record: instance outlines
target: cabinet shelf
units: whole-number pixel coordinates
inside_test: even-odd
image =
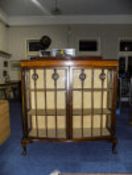
[[[39,88],[35,89],[31,88],[33,89],[26,89],[32,92],[38,91],[37,92],[51,91],[66,91],[66,89],[64,88],[56,88],[58,89],[52,88],[45,88],[47,89]]]
[[[37,90],[39,92],[44,92],[45,90],[48,91],[66,91],[66,89],[64,88],[56,88],[58,89],[52,88],[45,88],[47,89],[42,88],[38,88],[36,89],[32,88],[28,88],[26,89],[33,92]],[[84,88],[83,90],[84,92],[91,91],[89,92],[94,91],[100,91],[98,92],[103,91],[108,91],[113,89],[111,88],[92,88],[94,89],[90,88]],[[82,91],[82,88],[75,88],[73,89],[71,90],[73,91]]]
[[[84,93],[86,91],[91,91],[89,92],[94,91],[100,91],[98,92],[103,91],[107,91],[113,89],[111,88],[83,88]],[[73,88],[72,91],[82,91],[82,88]]]
[[[28,115],[34,115],[38,114],[36,115],[41,116],[46,115],[51,116],[56,114],[56,110],[52,109],[50,109],[46,110],[46,113],[45,110],[42,109],[37,109],[39,110],[31,109],[33,110],[29,110]],[[111,114],[111,110],[110,109],[106,109],[106,108],[102,110],[100,109],[93,109],[93,111],[90,109],[84,109],[83,111],[83,115],[97,114],[101,115],[102,114]],[[82,115],[82,109],[74,109],[72,112],[74,117],[75,116]],[[57,115],[60,116],[65,116],[66,114],[66,110],[64,109],[57,109]]]
[[[41,109],[36,110],[34,109],[31,110],[27,113],[30,115],[36,115],[36,114],[40,116],[46,115],[50,116],[55,115],[56,111],[53,109],[46,110],[46,113],[45,110]],[[57,115],[62,116],[64,116],[66,114],[66,110],[64,109],[58,109],[57,111]]]
[[[58,139],[64,138],[62,139],[66,138],[66,129],[61,128],[57,130],[57,136],[55,130],[56,129],[48,129],[46,132],[46,129],[38,129],[40,130],[34,129],[30,130],[28,134],[30,138],[31,137],[35,137],[48,138],[60,138]],[[101,131],[102,133],[102,137],[104,134],[104,136],[108,136],[110,135],[110,131],[106,128],[102,128],[102,131],[100,129],[101,128],[94,128],[92,135],[91,132],[91,128],[84,128],[83,131],[83,135],[84,139],[86,137],[92,137],[90,136],[96,137],[100,137],[100,133]],[[82,133],[80,128],[74,128],[73,131],[73,138],[82,138]]]

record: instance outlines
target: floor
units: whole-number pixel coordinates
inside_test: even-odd
[[[20,103],[16,102],[11,102],[10,106],[11,120],[11,124],[12,132],[11,137],[7,141],[7,142],[0,146],[0,175],[47,175],[56,169],[66,173],[127,173],[132,173],[132,126],[129,126],[130,114],[132,118],[132,113],[127,106],[119,112],[117,109],[117,127],[118,145],[117,150],[118,148],[118,154],[114,155],[111,151],[111,144],[107,142],[96,142],[74,143],[47,143],[49,142],[41,143],[37,142],[28,146],[28,156],[22,156],[21,153],[22,149],[21,148],[20,141],[22,136],[21,127],[21,107]]]

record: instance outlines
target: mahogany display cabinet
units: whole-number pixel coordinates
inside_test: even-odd
[[[23,126],[23,139],[22,137],[23,154],[26,154],[26,148],[27,144],[36,141],[72,141],[105,140],[112,142],[112,150],[114,153],[117,141],[115,130],[116,121],[115,117],[116,103],[117,79],[118,65],[118,61],[114,60],[101,59],[85,57],[62,58],[52,57],[47,58],[40,58],[33,60],[29,60],[21,61],[22,95],[23,117],[22,116]]]

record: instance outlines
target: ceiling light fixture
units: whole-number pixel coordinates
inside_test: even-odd
[[[42,5],[38,0],[31,0],[31,2],[35,4],[39,9],[47,15],[51,15],[50,11],[49,11],[43,6]]]
[[[62,13],[62,12],[58,6],[58,0],[55,0],[55,7],[52,11],[52,14],[55,15],[61,15]]]

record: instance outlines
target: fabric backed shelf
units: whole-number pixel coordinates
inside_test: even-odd
[[[57,130],[57,134],[56,135],[55,129],[48,129],[46,132],[46,129],[38,129],[40,130],[34,129],[30,130],[28,134],[29,137],[34,137],[49,138],[57,138],[61,139],[62,137],[62,139],[66,138],[66,131],[65,127],[64,129],[61,129],[61,128]],[[101,135],[104,136],[110,136],[111,133],[110,132],[107,128],[102,128],[102,130],[99,129],[101,128],[94,128],[92,132],[91,133],[91,128],[84,128],[83,131],[83,135],[84,139],[86,137],[92,137],[90,136],[96,137],[100,137]],[[82,138],[82,130],[79,128],[74,128],[73,131],[73,138]]]
[[[31,109],[33,110],[29,110],[28,115],[37,115],[41,116],[46,115],[55,115],[57,113],[58,116],[64,116],[66,114],[66,110],[64,109],[56,109],[58,110],[50,109],[46,110],[46,111],[42,109],[37,109],[39,110]],[[73,115],[73,116],[80,115],[82,115],[83,112],[83,115],[98,114],[111,114],[111,110],[109,109],[101,109],[103,110],[99,109],[93,109],[93,112],[92,109],[84,109],[82,112],[82,109],[75,109],[72,111]]]
[[[58,89],[51,88],[47,88],[45,89],[41,88],[37,88],[38,93],[39,92],[44,92],[44,90],[49,91],[56,91],[54,90],[59,91],[64,91],[67,89],[61,88],[56,88]],[[103,91],[101,90],[105,91],[108,91],[113,89],[111,88],[92,88],[94,89],[90,88],[84,88],[83,91],[85,92],[86,91],[90,91],[91,93],[91,90],[96,91]],[[82,91],[82,89],[80,88],[73,88],[72,91]],[[36,89],[32,89],[34,88],[30,89],[28,88],[26,89],[33,92],[36,91]]]

